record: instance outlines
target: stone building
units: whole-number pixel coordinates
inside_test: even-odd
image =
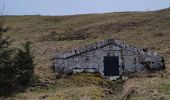
[[[165,67],[164,61],[163,57],[155,52],[148,51],[147,49],[138,48],[124,43],[118,40],[110,39],[106,40],[102,40],[104,41],[94,43],[74,50],[66,51],[65,53],[56,55],[55,57],[55,61],[54,66],[56,71],[60,73],[66,73],[75,72],[73,73],[82,72],[96,72],[108,78],[113,77],[118,77],[125,73],[138,72],[146,70],[152,70],[156,69],[157,70],[164,69]]]

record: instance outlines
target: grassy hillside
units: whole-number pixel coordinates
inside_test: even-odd
[[[128,97],[136,100],[156,99],[161,100],[170,98],[169,94],[170,92],[170,72],[169,68],[170,58],[170,9],[161,10],[152,12],[119,12],[115,13],[95,14],[80,15],[68,16],[6,16],[6,24],[9,28],[9,31],[5,34],[16,40],[13,46],[18,47],[20,43],[27,39],[33,42],[32,48],[35,55],[35,59],[36,65],[35,74],[39,76],[40,82],[44,83],[48,83],[48,88],[43,88],[31,87],[23,93],[16,94],[16,95],[8,99],[39,99],[43,98],[53,100],[56,98],[61,99],[76,99],[80,98],[84,96],[93,98],[94,99],[113,99],[110,97],[116,97],[120,99],[123,95],[128,93],[128,91],[132,91]],[[90,75],[94,81],[86,82],[91,79],[89,79],[83,74],[68,77],[56,80],[54,73],[50,70],[49,66],[51,65],[53,55],[62,51],[84,45],[110,37],[121,40],[125,42],[136,46],[150,49],[158,52],[164,56],[166,60],[167,66],[166,72],[163,73],[163,78],[161,77],[163,72],[155,73],[153,77],[141,76],[135,77],[129,80],[124,83],[119,83],[119,87],[117,92],[113,92],[116,90],[108,88],[111,86],[117,86],[117,83],[111,82],[106,82],[107,86],[103,85],[105,81],[99,77],[93,76],[95,75]],[[76,79],[84,79],[83,84]],[[112,92],[106,92],[106,90],[107,90]]]

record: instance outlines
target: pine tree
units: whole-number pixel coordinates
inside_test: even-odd
[[[13,58],[12,60],[15,50],[10,48],[9,48],[11,41],[9,40],[10,39],[4,36],[3,35],[5,31],[4,27],[3,26],[4,24],[3,23],[2,16],[0,19],[0,87],[3,87],[11,83],[12,83],[12,82],[15,77],[14,67],[12,61],[13,63]]]
[[[31,44],[28,40],[23,46],[23,50],[21,49],[11,48],[11,46],[10,46],[12,42],[9,38],[4,35],[4,34],[7,30],[7,28],[4,28],[4,20],[3,16],[0,16],[0,96],[6,94],[7,94],[12,91],[11,89],[15,88],[20,85],[25,85],[30,82],[31,79],[33,75],[34,70],[33,55],[32,55],[30,47]]]
[[[34,67],[33,58],[34,58],[32,54],[30,48],[30,44],[32,44],[28,41],[25,41],[27,42],[23,45],[24,49],[25,50],[22,50],[18,49],[18,53],[15,58],[14,64],[17,69],[18,78],[18,82],[20,82],[20,84],[28,84],[26,83],[30,82],[31,79],[34,71]]]

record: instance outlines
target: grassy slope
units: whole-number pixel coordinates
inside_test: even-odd
[[[80,96],[87,94],[87,90],[90,93],[87,95],[100,97],[99,99],[109,97],[101,93],[104,93],[104,88],[101,86],[93,83],[89,83],[93,85],[86,84],[85,87],[73,86],[77,84],[68,80],[71,78],[61,79],[56,81],[54,75],[49,68],[49,67],[52,62],[51,57],[52,59],[53,54],[61,52],[68,49],[94,42],[95,41],[99,41],[102,39],[113,37],[113,38],[122,40],[127,43],[141,47],[148,48],[152,50],[156,51],[162,54],[165,58],[168,63],[170,63],[170,16],[170,9],[159,10],[161,11],[149,12],[133,12],[117,13],[95,14],[84,15],[66,16],[8,16],[6,25],[11,29],[6,33],[16,41],[14,46],[17,46],[26,39],[28,39],[33,42],[33,50],[36,57],[36,67],[35,72],[40,78],[40,82],[57,83],[59,80],[63,85],[65,81],[69,81],[70,84],[72,84],[70,88],[62,88],[60,92],[56,89],[53,90],[56,92],[48,92],[52,90],[42,89],[36,94],[28,89],[25,93],[17,94],[16,97],[11,98],[23,99],[37,99],[43,95],[47,93],[51,93],[49,98],[53,99],[59,96],[57,95],[62,95],[60,99],[70,96],[69,98],[73,97],[77,98]],[[169,94],[170,88],[168,88],[170,85],[169,65],[167,64],[167,73],[164,73],[166,77],[162,78],[161,79],[159,74],[155,77],[149,78],[145,77],[141,78],[132,78],[123,84],[128,87],[130,91],[134,87],[128,84],[134,84],[137,91],[133,94],[131,98],[145,99],[166,98],[170,98]],[[92,76],[97,83],[101,83],[100,82],[97,77]],[[90,91],[94,91],[97,90],[93,95]],[[122,96],[118,93],[119,94],[114,94],[118,97]],[[72,96],[77,93],[78,97]],[[85,75],[79,75],[83,78]],[[60,85],[55,87],[61,87],[61,83]],[[33,90],[37,91],[37,88],[33,89]],[[125,89],[123,92],[127,90]],[[137,92],[140,91],[140,93]]]

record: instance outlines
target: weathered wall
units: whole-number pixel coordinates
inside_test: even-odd
[[[74,50],[68,51],[62,54],[58,55],[56,55],[55,68],[56,71],[63,72],[76,71],[74,70],[82,72],[80,71],[83,69],[85,69],[89,71],[95,71],[93,70],[100,72],[103,76],[104,66],[103,60],[104,56],[117,56],[119,57],[120,75],[122,72],[122,67],[124,64],[124,71],[127,72],[131,72],[144,70],[145,65],[141,63],[143,62],[149,58],[149,60],[152,59],[152,64],[151,62],[150,67],[160,69],[163,65],[162,61],[162,57],[156,53],[155,52],[151,52],[144,49],[137,48],[123,43],[121,41],[110,39],[107,40],[99,42],[97,42],[93,44],[85,46],[85,47]]]

